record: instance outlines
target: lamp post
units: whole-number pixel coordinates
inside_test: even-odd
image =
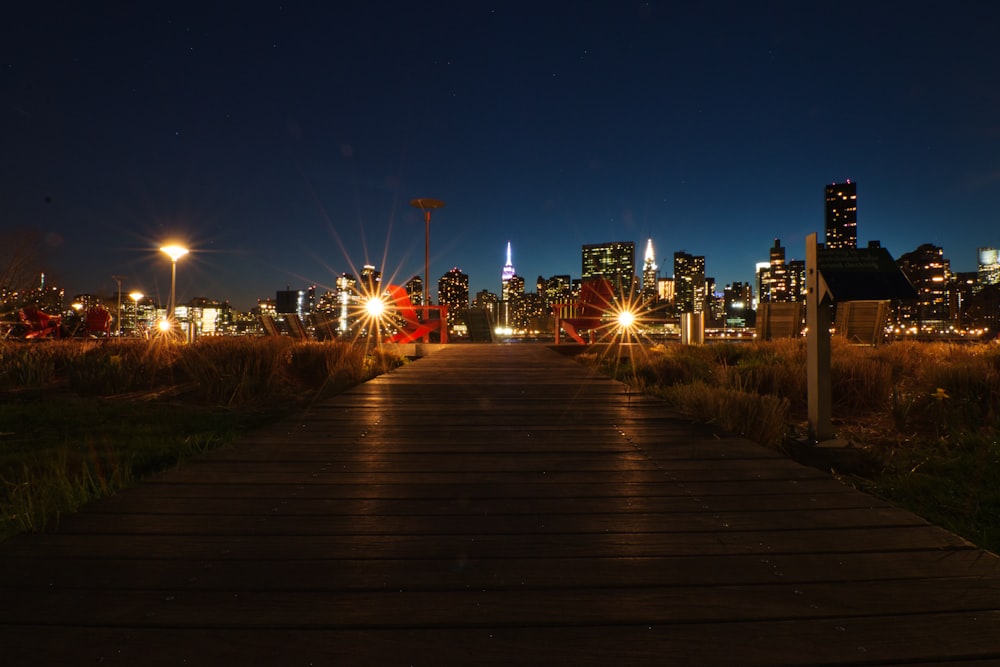
[[[160,248],[161,251],[165,253],[171,258],[172,264],[171,287],[168,311],[168,319],[172,319],[174,315],[175,305],[176,273],[176,264],[178,259],[189,253],[188,249],[178,245],[169,245]]]
[[[418,198],[411,201],[411,206],[421,209],[424,213],[425,227],[425,261],[423,302],[424,310],[424,321],[426,322],[428,318],[428,312],[426,308],[429,304],[428,292],[429,288],[429,232],[432,210],[442,208],[445,204],[443,201],[431,198]]]
[[[138,291],[134,291],[129,294],[129,297],[134,301],[133,322],[133,333],[137,338],[139,334],[138,322],[139,324],[138,302],[145,296]]]
[[[116,281],[118,290],[117,295],[117,308],[115,316],[116,320],[116,335],[121,337],[123,326],[123,319],[121,315],[122,287],[122,280],[126,277],[124,276],[115,275],[111,278]]]

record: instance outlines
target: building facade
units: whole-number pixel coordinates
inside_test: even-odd
[[[440,278],[438,284],[438,298],[439,304],[448,306],[447,320],[450,328],[460,321],[462,312],[469,308],[469,276],[457,268],[453,268]]]
[[[944,257],[943,249],[932,244],[923,244],[913,251],[900,256],[896,263],[912,285],[918,295],[914,302],[905,302],[900,305],[898,319],[902,324],[922,326],[951,320],[951,309],[949,301],[949,291],[953,278],[950,268],[950,261]]]
[[[586,281],[598,277],[603,277],[609,281],[617,298],[624,300],[631,296],[635,291],[635,243],[630,241],[620,241],[597,244],[582,245],[582,280]]]
[[[706,289],[705,272],[705,256],[694,256],[682,251],[674,252],[675,309],[676,315],[705,312]]]
[[[658,299],[657,283],[658,275],[658,267],[655,262],[655,254],[651,237],[647,242],[644,258],[642,273],[642,289],[641,293],[643,302],[648,304],[655,303]]]
[[[838,183],[827,185],[825,189],[825,245],[827,249],[857,248],[857,203],[856,184],[848,180],[844,183]]]

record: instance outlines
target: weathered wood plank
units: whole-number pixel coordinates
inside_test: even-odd
[[[502,558],[466,559],[459,564],[450,559],[297,559],[291,562],[270,560],[246,561],[239,567],[229,567],[215,560],[175,559],[151,555],[145,558],[85,560],[58,555],[42,560],[31,558],[6,558],[0,572],[0,585],[4,590],[93,589],[103,590],[122,589],[152,590],[169,589],[292,591],[422,590],[426,591],[574,588],[584,583],[591,588],[681,586],[792,583],[822,583],[906,580],[919,586],[920,579],[953,579],[965,585],[983,578],[994,581],[1000,573],[1000,560],[985,558],[975,549],[941,551],[940,549],[844,554],[705,555],[665,557],[577,558]]]
[[[680,664],[694,667],[739,664],[749,667],[824,666],[921,663],[930,658],[934,664],[995,664],[1000,657],[993,632],[1000,622],[997,611],[938,614],[886,616],[846,620],[834,619],[731,623],[721,628],[715,623],[621,626],[502,625],[494,627],[466,629],[412,627],[396,630],[353,630],[229,628],[68,627],[61,629],[46,625],[0,628],[0,639],[12,664],[79,664],[81,656],[92,656],[102,664],[147,666],[245,664],[250,655],[258,664],[344,664],[483,665],[563,665],[571,656],[573,665],[619,665]]]

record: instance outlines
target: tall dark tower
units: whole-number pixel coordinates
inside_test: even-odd
[[[825,189],[825,244],[827,249],[857,248],[857,207],[856,184],[848,180],[846,182],[827,185]]]

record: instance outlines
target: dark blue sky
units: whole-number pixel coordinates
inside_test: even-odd
[[[5,228],[36,227],[47,234],[49,275],[73,292],[112,293],[115,275],[127,276],[124,287],[167,298],[170,261],[156,249],[170,239],[188,244],[194,252],[178,264],[178,298],[227,298],[243,310],[287,287],[332,286],[336,275],[372,263],[403,281],[423,270],[423,222],[409,200],[432,196],[448,203],[431,222],[432,281],[455,265],[470,275],[471,291],[498,291],[507,240],[512,242],[515,267],[531,286],[538,275],[579,274],[581,244],[634,239],[639,253],[652,236],[664,276],[677,249],[706,256],[706,271],[720,284],[752,280],[754,267],[779,237],[791,258],[803,258],[806,234],[822,231],[823,186],[849,178],[858,183],[860,244],[876,238],[896,257],[926,242],[941,245],[955,270],[975,270],[977,246],[1000,246],[1000,4],[989,2],[638,2],[508,3],[343,2],[339,3],[33,3],[4,24],[0,46],[0,221]]]

